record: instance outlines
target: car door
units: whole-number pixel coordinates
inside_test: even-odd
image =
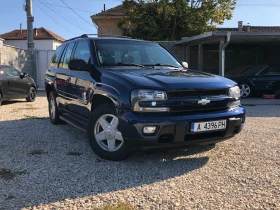
[[[88,119],[90,113],[88,105],[89,105],[89,97],[90,91],[94,83],[93,79],[90,74],[90,71],[73,70],[69,70],[69,77],[68,84],[66,90],[67,97],[68,99],[67,108],[70,112],[86,119]],[[88,67],[89,66],[90,66],[91,61],[90,50],[88,43],[85,41],[82,41],[78,42],[72,59],[81,59],[85,61]]]
[[[21,77],[21,73],[19,71],[12,67],[7,67],[5,71],[9,75],[8,82],[8,89],[9,93],[11,96],[11,98],[20,98],[27,97],[28,91],[29,93],[29,88],[30,88],[26,77]]]
[[[71,42],[73,43],[70,43],[66,46],[62,55],[60,61],[58,65],[58,69],[56,71],[55,84],[57,88],[58,98],[57,96],[57,101],[59,105],[60,108],[65,108],[66,110],[67,104],[67,100],[66,89],[69,71],[68,68],[68,63],[70,60],[71,56],[75,43],[76,42]]]
[[[280,66],[268,66],[268,67],[259,73],[258,74],[258,75],[254,77],[255,89],[264,92],[273,92],[276,86],[279,84],[280,80]]]

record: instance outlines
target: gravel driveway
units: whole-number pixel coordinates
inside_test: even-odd
[[[145,152],[140,152],[121,162],[111,162],[100,159],[93,153],[88,144],[86,134],[66,124],[57,126],[52,125],[48,118],[46,97],[38,97],[35,103],[28,103],[22,100],[10,103],[6,103],[0,107],[0,209],[96,209],[119,203],[129,206],[134,209],[280,209],[280,106],[246,106],[248,115],[246,125],[242,133],[234,138],[218,144],[213,149],[210,146]]]

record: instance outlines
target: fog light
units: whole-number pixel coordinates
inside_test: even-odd
[[[143,133],[146,134],[151,134],[155,133],[156,129],[156,126],[145,126],[143,129]]]
[[[229,102],[228,105],[229,108],[235,108],[241,105],[240,100],[237,101]]]

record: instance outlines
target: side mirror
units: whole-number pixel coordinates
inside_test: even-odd
[[[188,68],[188,63],[186,62],[182,62],[182,65],[186,68]]]
[[[24,79],[23,78],[28,76],[28,73],[21,73],[20,76],[20,78]]]
[[[68,64],[68,68],[71,70],[82,71],[86,71],[86,67],[87,65],[85,61],[81,59],[73,59],[75,60],[70,60]]]

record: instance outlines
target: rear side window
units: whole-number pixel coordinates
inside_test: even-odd
[[[66,50],[65,50],[60,63],[59,65],[59,69],[60,68],[68,69],[68,64],[71,59],[72,52],[75,44],[74,42],[72,43],[71,43],[67,46]]]
[[[74,59],[80,59],[84,60],[87,64],[90,63],[90,52],[89,47],[87,42],[79,42],[77,45],[74,56],[73,60]]]
[[[62,46],[62,45],[58,47],[55,53],[52,58],[50,63],[50,67],[55,68],[57,68],[57,64],[58,66],[60,56],[63,50],[65,45]]]

